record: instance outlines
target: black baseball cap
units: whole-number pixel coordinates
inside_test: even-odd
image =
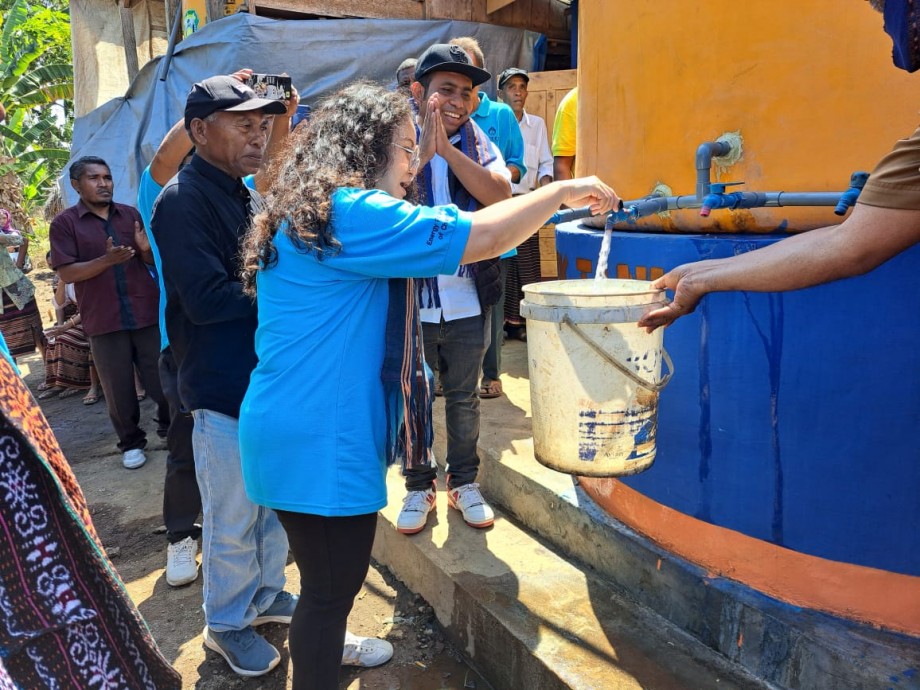
[[[278,100],[261,98],[247,85],[232,76],[218,75],[194,84],[189,92],[186,103],[184,117],[186,129],[194,118],[202,119],[218,111],[231,112],[243,112],[262,109],[268,114],[278,115],[286,112],[286,105]]]
[[[514,76],[521,76],[529,84],[529,76],[527,71],[523,69],[515,67],[510,68],[506,69],[499,75],[498,84],[498,88],[502,89],[507,81]]]
[[[491,74],[487,71],[474,66],[466,52],[459,46],[448,44],[434,44],[425,51],[419,58],[416,66],[415,77],[416,81],[425,76],[437,72],[452,72],[464,75],[471,79],[474,87],[486,82],[491,78]]]

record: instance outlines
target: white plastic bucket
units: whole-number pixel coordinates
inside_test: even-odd
[[[667,303],[662,290],[653,290],[646,281],[608,279],[599,283],[591,279],[544,282],[523,286],[525,298],[521,303],[521,315],[527,319],[527,340],[535,456],[540,463],[555,470],[580,476],[605,477],[636,474],[652,466],[656,452],[658,394],[673,374],[673,366],[662,345],[662,328],[649,335],[635,324],[645,312]],[[662,358],[669,372],[662,378]]]

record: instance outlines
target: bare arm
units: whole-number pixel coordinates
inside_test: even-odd
[[[554,179],[558,181],[570,179],[574,179],[574,167],[575,156],[554,156],[553,169]]]
[[[55,279],[57,282],[54,292],[54,298],[53,302],[55,309],[56,325],[61,325],[64,321],[64,306],[67,300],[66,295],[66,288],[67,284],[56,275]]]
[[[169,131],[160,144],[150,164],[150,172],[153,179],[160,187],[164,186],[178,171],[183,160],[191,150],[193,145],[185,129],[184,120],[179,120]]]
[[[77,262],[59,266],[57,270],[61,280],[67,283],[74,283],[94,278],[112,266],[129,261],[135,256],[134,248],[122,245],[113,245],[112,239],[108,238],[106,244],[106,254],[91,260],[82,262]]]
[[[274,118],[262,165],[254,176],[255,189],[261,194],[267,194],[272,181],[270,172],[273,162],[277,160],[283,151],[288,140],[291,128],[291,120],[297,110],[299,103],[299,94],[292,86],[292,97],[286,104],[288,110],[282,115],[276,115]]]
[[[517,246],[539,229],[561,204],[576,206],[591,205],[593,213],[604,213],[618,206],[620,200],[612,189],[595,177],[552,183],[530,193],[509,199],[477,211],[472,215],[473,221],[469,239],[460,263],[465,264],[497,256]]]
[[[19,248],[16,265],[20,270],[24,269],[26,258],[27,260],[30,241],[28,235],[22,235],[22,243]]]
[[[134,224],[134,239],[136,246],[136,251],[144,263],[150,265],[154,265],[154,261],[152,249],[146,230],[137,220]]]
[[[703,261],[679,266],[654,282],[653,287],[672,289],[675,294],[672,302],[667,306],[649,313],[640,320],[639,325],[649,330],[668,325],[682,315],[692,312],[702,297],[711,292],[739,290],[761,292],[795,290],[866,273],[916,243],[920,241],[920,211],[880,208],[857,203],[851,215],[840,226],[830,226],[803,233],[761,249],[725,259]]]

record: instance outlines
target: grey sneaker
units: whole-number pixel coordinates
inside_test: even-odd
[[[250,626],[240,630],[221,632],[212,631],[206,626],[203,633],[205,646],[221,655],[227,662],[233,671],[241,676],[250,677],[260,676],[270,671],[277,666],[280,660],[280,655],[277,649],[255,632],[255,630]]]
[[[127,469],[135,469],[139,468],[145,464],[146,458],[143,449],[130,449],[132,450],[125,451],[123,455],[123,466]]]
[[[166,579],[169,586],[178,587],[188,584],[196,580],[198,576],[198,565],[196,560],[197,548],[197,541],[190,536],[181,541],[168,545],[168,550],[166,572]]]
[[[285,591],[280,591],[271,606],[253,620],[252,626],[256,626],[268,623],[280,623],[289,625],[298,601],[298,596]]]

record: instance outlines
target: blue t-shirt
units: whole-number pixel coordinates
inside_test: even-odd
[[[359,515],[374,512],[386,505],[385,462],[386,412],[381,378],[390,277],[424,277],[455,272],[467,243],[472,217],[455,206],[423,207],[400,201],[379,190],[339,189],[333,196],[333,233],[343,246],[337,255],[317,259],[316,254],[298,249],[284,232],[276,233],[277,262],[257,276],[258,324],[255,342],[258,361],[241,408],[239,428],[243,475],[247,494],[255,503],[283,510],[327,516]]]
[[[150,229],[154,205],[156,200],[163,188],[153,179],[148,165],[143,172],[140,179],[138,191],[137,208],[146,229]],[[159,306],[159,327],[161,338],[161,351],[166,349],[169,344],[165,321],[166,297],[160,254],[153,233],[148,231],[147,235],[150,243],[155,264],[160,293]],[[255,189],[254,175],[243,177],[243,181],[248,187]]]
[[[10,363],[17,374],[21,376],[21,373],[14,359],[1,332],[0,334],[0,355]]]
[[[500,151],[507,165],[514,165],[519,169],[522,177],[526,174],[527,169],[524,163],[525,147],[519,124],[511,107],[504,103],[491,101],[486,93],[479,92],[480,103],[476,110],[472,113],[471,117],[487,135]],[[503,254],[499,258],[507,258],[517,255],[517,250],[514,248]]]
[[[137,208],[146,229],[150,228],[154,204],[163,187],[154,180],[150,173],[150,165],[143,172],[140,179],[138,191]],[[153,232],[148,232],[147,236],[150,243],[155,265],[160,292],[159,307],[159,327],[161,338],[161,351],[166,349],[169,344],[165,322],[166,294],[162,275],[163,275],[160,255],[155,241]]]

